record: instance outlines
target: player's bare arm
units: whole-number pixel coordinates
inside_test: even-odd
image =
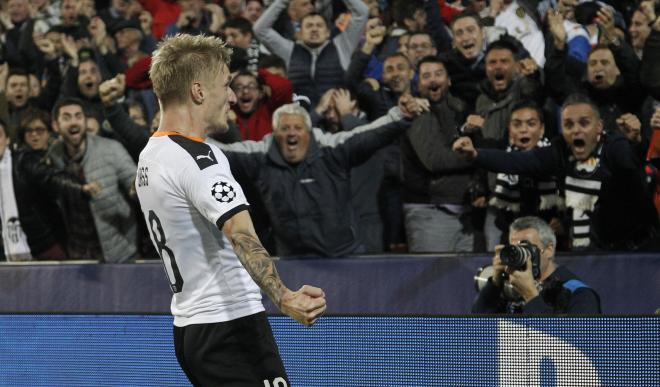
[[[249,227],[233,227],[230,233],[225,231],[232,244],[235,251],[244,267],[246,268],[254,280],[276,305],[281,309],[281,300],[286,288],[280,279],[274,264],[268,253]],[[226,222],[224,229],[226,230],[230,222],[234,224],[251,222],[245,211],[233,216],[230,221]],[[243,217],[247,217],[247,221],[242,219]]]
[[[256,235],[251,220],[247,211],[241,211],[224,223],[223,231],[231,242],[240,261],[253,279],[281,311],[304,325],[311,325],[322,315],[326,308],[325,295],[321,289],[306,285],[294,292],[287,288],[280,279],[274,263]]]

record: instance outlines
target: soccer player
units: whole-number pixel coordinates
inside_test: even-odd
[[[321,289],[306,285],[294,292],[283,284],[270,257],[255,234],[243,192],[232,176],[227,159],[217,147],[204,143],[204,137],[211,130],[226,130],[229,105],[237,100],[229,85],[231,81],[228,66],[231,52],[219,38],[203,36],[177,35],[166,39],[160,44],[152,60],[150,74],[161,109],[161,124],[140,155],[136,188],[153,242],[163,261],[173,294],[171,309],[174,319],[174,341],[177,360],[194,386],[224,385],[241,386],[288,385],[288,380],[261,302],[260,287],[282,312],[305,325],[312,325],[326,309],[325,295]]]

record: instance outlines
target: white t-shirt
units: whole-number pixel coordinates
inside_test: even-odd
[[[171,132],[167,133],[157,132],[149,141],[139,157],[136,189],[149,231],[152,242],[162,258],[173,295],[171,308],[175,326],[228,321],[263,311],[260,290],[238,259],[230,243],[221,231],[222,225],[235,214],[248,208],[244,193],[233,177],[226,156],[215,146]]]
[[[527,50],[538,65],[542,68],[545,63],[545,42],[543,34],[532,17],[514,0],[511,4],[498,15],[495,20],[495,26],[503,28],[507,30],[508,34],[518,39]]]

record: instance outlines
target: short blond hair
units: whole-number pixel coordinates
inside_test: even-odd
[[[165,107],[173,103],[186,103],[188,98],[191,85],[195,81],[211,81],[222,65],[228,66],[231,58],[232,50],[226,46],[224,41],[216,37],[200,35],[194,36],[186,34],[177,34],[164,39],[158,46],[153,55],[149,74],[152,81],[154,91],[162,106]]]

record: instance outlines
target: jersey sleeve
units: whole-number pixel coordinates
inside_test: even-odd
[[[226,221],[238,212],[248,209],[248,204],[242,189],[232,175],[229,164],[225,156],[218,149],[213,149],[213,155],[216,162],[201,168],[198,163],[190,166],[184,170],[181,176],[182,187],[185,194],[195,208],[209,221],[217,225],[221,229]]]

